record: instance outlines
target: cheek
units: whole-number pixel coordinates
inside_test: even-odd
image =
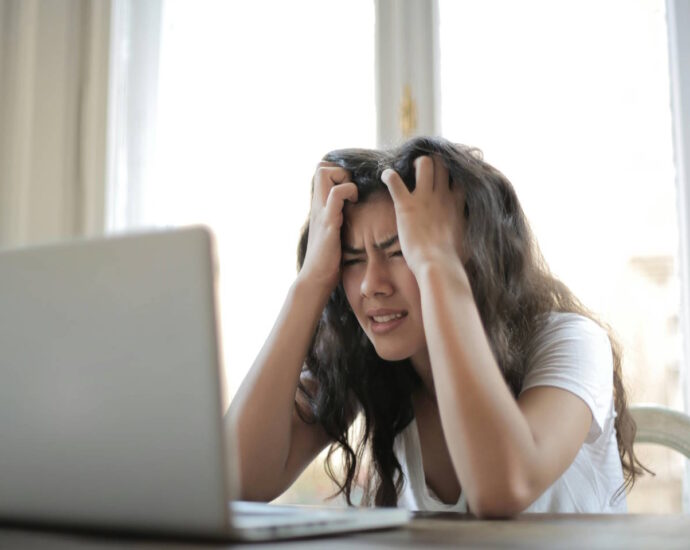
[[[343,288],[345,292],[346,296],[351,308],[356,307],[357,299],[359,294],[358,290],[360,285],[358,280],[356,276],[352,273],[352,270],[348,270],[343,273],[342,280]]]
[[[405,265],[400,268],[397,273],[397,283],[400,290],[405,296],[407,300],[414,304],[420,303],[420,293],[417,281],[411,270]]]
[[[421,318],[421,299],[419,289],[415,281],[413,281],[409,288],[409,292],[407,294],[407,300],[409,304],[410,308],[414,310],[417,316]]]

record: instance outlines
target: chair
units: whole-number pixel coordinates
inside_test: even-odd
[[[681,412],[657,405],[643,404],[645,405],[629,405],[629,410],[638,427],[635,438],[635,443],[650,443],[657,444],[674,449],[690,459],[690,416]]]

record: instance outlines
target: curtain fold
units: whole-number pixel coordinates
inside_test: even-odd
[[[78,236],[103,233],[106,178],[106,136],[109,50],[110,2],[85,0],[0,0],[0,247],[8,247]]]

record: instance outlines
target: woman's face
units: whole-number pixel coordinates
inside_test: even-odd
[[[422,321],[420,296],[417,281],[403,258],[397,236],[396,218],[392,198],[384,192],[373,196],[363,203],[346,203],[344,211],[344,227],[342,241],[343,259],[342,281],[347,298],[356,317],[381,358],[392,361],[420,358],[427,356],[426,341]]]

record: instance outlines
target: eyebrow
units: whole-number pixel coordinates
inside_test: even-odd
[[[376,250],[383,250],[388,248],[394,244],[398,242],[399,239],[397,234],[390,238],[380,243],[376,243],[373,245]],[[346,244],[342,244],[342,251],[346,253],[353,254],[357,255],[366,253],[364,249],[354,248]]]

